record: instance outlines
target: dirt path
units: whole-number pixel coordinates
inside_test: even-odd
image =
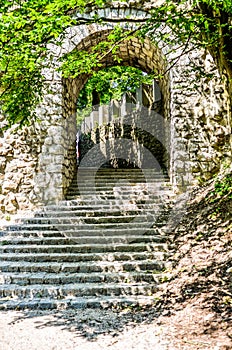
[[[0,313],[0,350],[96,350],[102,350],[106,349],[119,350],[195,350],[199,349],[216,350],[227,350],[232,349],[232,343],[224,331],[218,332],[212,328],[210,332],[204,332],[208,323],[213,324],[215,315],[206,310],[201,310],[196,302],[191,305],[187,305],[182,309],[169,316],[157,316],[153,309],[141,311],[126,310],[122,311],[102,310],[83,310],[41,311],[19,312],[15,311],[3,312]]]
[[[103,311],[89,310],[87,311],[68,311],[56,313],[48,312],[30,312],[26,314],[21,312],[2,312],[0,315],[0,330],[1,334],[0,347],[1,350],[24,350],[28,349],[33,350],[72,350],[76,349],[80,350],[125,349],[123,348],[143,350],[158,349],[162,350],[168,349],[166,341],[162,341],[160,334],[161,328],[152,324],[142,324],[138,325],[135,320],[128,320],[127,316],[123,317],[114,312],[108,311]]]

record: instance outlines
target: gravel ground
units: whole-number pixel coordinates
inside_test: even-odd
[[[191,303],[187,303],[178,311],[172,313],[167,311],[162,315],[157,315],[154,309],[140,310],[134,310],[128,309],[120,311],[114,310],[100,310],[96,309],[78,310],[43,311],[9,311],[0,313],[0,350],[96,350],[112,349],[117,350],[189,350],[232,350],[232,344],[227,335],[229,329],[221,330],[216,327],[215,314],[206,309],[201,308],[197,299]],[[208,327],[209,322],[212,327]]]
[[[148,350],[154,349],[161,350],[169,349],[167,342],[162,336],[162,328],[153,322],[147,325],[147,319],[143,323],[142,316],[138,315],[134,317],[130,313],[124,312],[120,313],[108,310],[103,310],[67,311],[60,312],[42,311],[27,312],[29,313],[13,311],[0,312],[0,334],[1,332],[0,347],[1,350],[23,350],[27,349],[34,350],[72,350],[76,349],[81,350],[97,350],[108,349],[121,350],[125,348],[129,349]]]

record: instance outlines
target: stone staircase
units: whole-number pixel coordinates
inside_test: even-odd
[[[67,307],[77,308],[107,306],[122,304],[145,304],[154,302],[154,293],[158,291],[166,274],[165,270],[169,265],[168,259],[172,248],[166,226],[174,200],[174,196],[167,176],[147,169],[142,172],[140,169],[101,169],[96,172],[92,169],[79,169],[78,175],[73,181],[66,196],[66,200],[56,204],[47,206],[38,211],[30,218],[25,218],[7,226],[0,233],[0,309],[10,309],[39,308],[43,309]]]

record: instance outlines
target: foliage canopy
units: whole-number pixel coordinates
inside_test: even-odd
[[[80,93],[78,98],[77,105],[78,109],[80,109],[91,106],[95,104],[107,104],[113,99],[119,100],[125,92],[130,92],[134,93],[138,87],[142,84],[152,84],[153,79],[152,75],[145,74],[140,70],[136,68],[132,67],[122,66],[113,66],[93,73],[92,77],[88,81]],[[97,96],[98,101],[93,101],[93,91]]]
[[[29,122],[34,115],[35,107],[41,99],[43,88],[43,78],[41,71],[45,61],[48,43],[56,42],[62,42],[62,36],[66,28],[79,24],[95,22],[103,23],[108,18],[100,18],[96,15],[89,20],[83,16],[76,17],[72,15],[77,12],[83,14],[91,10],[108,6],[114,7],[114,1],[91,0],[93,1],[76,0],[0,0],[0,82],[1,108],[11,124]],[[98,44],[90,53],[85,51],[72,53],[62,58],[62,71],[65,76],[77,76],[82,72],[92,73],[96,67],[101,68],[102,57],[110,51],[117,57],[117,49],[121,41],[134,35],[141,38],[152,34],[155,30],[161,39],[170,44],[178,42],[183,49],[183,54],[193,47],[202,47],[207,49],[213,57],[221,74],[225,74],[228,79],[228,90],[230,94],[232,90],[232,0],[203,0],[183,1],[164,0],[159,2],[157,6],[150,7],[147,18],[137,24],[136,28],[125,30],[117,25],[105,42]],[[167,25],[170,31],[156,31],[162,25]],[[126,17],[123,22],[132,22],[132,18]],[[140,1],[141,7],[150,1]],[[117,1],[123,6],[125,0]]]

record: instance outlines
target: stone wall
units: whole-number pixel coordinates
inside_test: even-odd
[[[35,198],[33,190],[34,188],[34,175],[36,171],[38,163],[38,158],[41,151],[41,144],[35,129],[32,127],[28,128],[26,127],[20,130],[16,130],[15,126],[3,133],[0,134],[0,211],[0,219],[5,215],[14,213],[18,210],[29,210],[33,208],[33,202]],[[1,127],[5,126],[4,118],[1,115],[0,122]]]
[[[206,55],[203,51],[200,56],[198,52],[194,52],[183,60],[183,66],[179,65],[172,71],[171,88],[171,115],[172,145],[171,145],[173,173],[179,174],[183,165],[181,151],[178,155],[178,148],[184,144],[185,149],[189,155],[189,162],[186,167],[186,173],[190,175],[191,183],[200,183],[212,177],[224,164],[231,163],[231,120],[229,98],[225,91],[223,83],[221,80],[210,55]],[[198,63],[201,65],[206,73],[212,74],[214,78],[210,78],[192,69],[192,65]],[[177,177],[174,181],[179,181]]]
[[[158,73],[165,73],[159,84],[162,96],[162,115],[164,122],[163,130],[167,152],[167,160],[169,175],[174,186],[179,187],[189,184],[194,184],[199,179],[207,179],[218,170],[223,162],[231,161],[231,117],[229,113],[229,101],[214,65],[209,55],[199,51],[193,51],[183,56],[179,47],[171,52],[169,47],[161,41],[157,42],[155,33],[142,40],[135,38],[122,42],[119,51],[119,56],[123,65],[131,65],[149,73],[155,70]],[[63,199],[66,191],[76,171],[76,100],[89,76],[83,75],[75,79],[62,79],[62,74],[56,70],[60,65],[59,58],[73,50],[90,50],[92,46],[104,39],[113,27],[112,22],[102,25],[95,24],[78,26],[67,29],[58,44],[49,44],[49,57],[43,72],[46,79],[46,84],[44,88],[44,100],[37,109],[37,113],[40,120],[34,127],[26,128],[14,134],[12,129],[0,136],[1,150],[0,181],[0,201],[2,212],[7,214],[17,209],[29,208],[40,203],[49,203]],[[99,11],[101,17],[111,19],[119,19],[130,15],[137,19],[147,18],[147,12],[128,7],[129,3],[125,3],[125,7],[121,9],[111,9],[107,8]],[[192,68],[197,62],[208,72],[214,74],[214,79],[208,79]],[[113,66],[115,62],[112,56],[108,54],[102,66]],[[175,67],[169,68],[175,57],[179,57]],[[93,17],[92,12],[85,16]],[[76,18],[84,14],[75,14]],[[137,1],[134,2],[138,8]]]

